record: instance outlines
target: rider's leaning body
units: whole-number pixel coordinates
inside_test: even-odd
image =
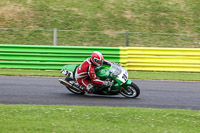
[[[103,56],[100,52],[94,51],[91,56],[92,57],[87,58],[76,70],[75,77],[76,81],[86,90],[89,92],[92,92],[93,90],[93,84],[98,85],[110,86],[111,82],[109,81],[103,81],[98,78],[95,73],[95,67],[96,67],[100,66],[104,64],[109,65],[111,65],[111,62],[106,60],[104,60]]]

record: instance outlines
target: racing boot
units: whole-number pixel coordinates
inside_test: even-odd
[[[95,90],[92,84],[89,84],[86,89],[86,90],[88,93],[89,94],[93,94],[93,93]]]

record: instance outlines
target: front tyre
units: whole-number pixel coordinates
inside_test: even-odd
[[[140,94],[140,90],[138,86],[132,82],[131,84],[127,86],[127,89],[122,89],[120,93],[124,96],[128,98],[135,98],[139,96]]]

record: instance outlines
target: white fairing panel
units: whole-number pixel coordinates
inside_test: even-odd
[[[122,72],[119,74],[117,79],[121,81],[123,83],[125,83],[128,79],[128,72],[124,69],[122,67]]]

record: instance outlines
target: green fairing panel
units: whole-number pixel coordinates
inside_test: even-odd
[[[131,80],[127,80],[126,85],[131,85],[132,81]]]
[[[96,76],[100,78],[102,80],[108,79],[107,78],[110,72],[106,67],[97,67],[95,70]]]
[[[63,69],[71,72],[75,72],[76,68],[80,65],[66,65],[62,67],[64,68]]]
[[[112,90],[117,90],[117,91],[122,87],[117,83],[116,83],[112,86]]]

